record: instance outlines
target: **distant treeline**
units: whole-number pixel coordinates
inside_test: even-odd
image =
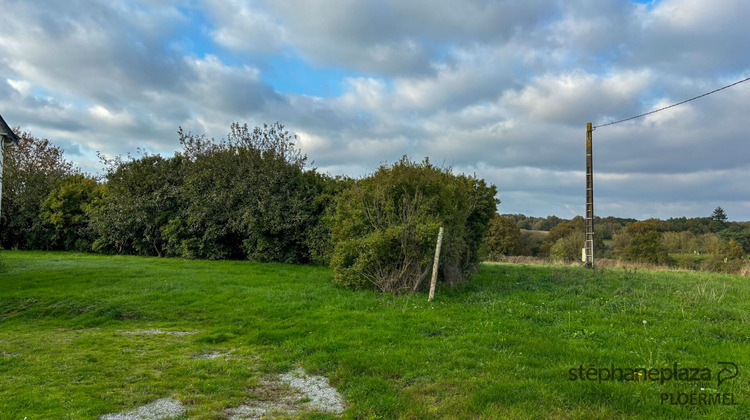
[[[512,218],[516,224],[520,229],[529,230],[550,231],[561,223],[571,221],[551,215],[544,218],[540,217],[527,216],[522,214],[504,214],[501,216]],[[620,218],[611,216],[603,218],[595,215],[594,220],[596,228],[602,235],[603,239],[611,239],[614,233],[619,229],[630,223],[637,221],[637,219],[629,218]]]
[[[723,208],[717,207],[710,216],[693,218],[650,219],[642,221],[614,217],[596,218],[594,226],[595,238],[594,246],[597,256],[632,262],[665,265],[690,269],[703,269],[712,271],[741,272],[750,251],[750,222],[730,222]],[[498,259],[504,256],[531,256],[566,262],[579,261],[584,243],[585,223],[580,215],[568,221],[552,215],[546,218],[527,217],[521,214],[495,215],[490,225],[486,251],[489,259]]]
[[[279,123],[252,128],[234,123],[227,138],[216,140],[178,130],[182,150],[169,157],[141,153],[137,156],[101,158],[106,172],[100,179],[79,173],[63,156],[62,150],[47,140],[20,133],[21,143],[6,154],[0,225],[0,245],[6,249],[74,250],[92,252],[208,259],[241,259],[290,263],[331,263],[336,282],[351,287],[397,292],[425,287],[439,227],[446,229],[440,268],[440,280],[451,284],[464,281],[479,267],[480,251],[490,220],[496,212],[496,188],[475,177],[453,174],[450,169],[434,167],[429,161],[414,162],[405,157],[392,165],[383,165],[367,178],[355,179],[328,176],[307,165],[306,158],[294,144],[295,139]]]

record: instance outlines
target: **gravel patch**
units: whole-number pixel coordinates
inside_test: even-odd
[[[147,330],[121,331],[121,334],[126,335],[160,335],[164,334],[169,335],[181,337],[184,336],[196,334],[196,331],[166,331],[158,329],[149,329]]]
[[[217,352],[214,352],[210,353],[206,353],[194,356],[193,359],[203,359],[201,360],[215,359],[226,356],[228,354]]]
[[[142,406],[130,411],[113,414],[107,414],[100,417],[100,420],[155,420],[175,418],[184,414],[185,408],[179,401],[169,398],[163,398],[146,405]]]
[[[231,420],[259,420],[270,417],[279,416],[293,416],[299,413],[312,411],[329,413],[337,415],[341,415],[345,410],[345,401],[335,388],[331,387],[327,378],[320,376],[308,376],[302,368],[285,374],[280,375],[275,380],[267,381],[255,390],[262,400],[226,410]]]
[[[303,393],[306,398],[309,398],[309,403],[310,407],[316,410],[330,413],[341,414],[345,409],[345,403],[343,398],[336,389],[329,385],[328,378],[321,376],[308,376],[303,369],[299,369],[283,375],[279,378],[282,382],[287,384],[292,388],[296,389]]]
[[[231,420],[260,420],[270,415],[288,415],[293,413],[294,409],[283,404],[271,402],[260,402],[254,406],[244,405],[234,408],[228,409],[227,412]]]

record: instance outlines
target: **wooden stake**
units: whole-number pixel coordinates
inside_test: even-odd
[[[433,299],[435,292],[437,277],[438,268],[439,262],[439,257],[440,253],[443,234],[443,227],[440,227],[437,242],[432,273],[431,283],[428,301],[430,301]]]

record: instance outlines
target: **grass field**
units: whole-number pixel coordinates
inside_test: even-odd
[[[607,270],[594,272],[581,268],[486,263],[472,282],[454,290],[439,290],[435,301],[428,303],[425,294],[397,297],[364,291],[354,292],[333,286],[328,268],[229,261],[216,262],[64,253],[1,251],[0,256],[0,419],[87,419],[131,409],[168,396],[188,407],[182,418],[226,419],[228,409],[268,395],[261,390],[264,379],[299,368],[328,377],[347,400],[346,418],[462,418],[575,419],[686,418],[733,419],[750,418],[750,283],[747,278],[707,273]],[[626,381],[570,380],[593,365],[599,378],[604,368],[670,369],[677,367],[710,369],[711,380]],[[718,385],[719,362],[734,362],[740,374]],[[678,402],[682,395],[695,394],[694,405],[662,403],[662,395],[671,393]],[[726,394],[729,405],[699,404],[702,395]],[[330,414],[302,412],[302,418],[330,418]],[[224,355],[213,359],[199,357],[208,354]]]

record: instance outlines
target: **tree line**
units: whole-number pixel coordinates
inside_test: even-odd
[[[295,138],[278,123],[252,128],[234,122],[225,138],[218,140],[178,129],[181,150],[169,157],[144,153],[112,158],[100,157],[105,169],[101,178],[83,174],[64,158],[62,150],[49,141],[20,132],[21,144],[6,155],[2,212],[0,216],[0,245],[6,249],[74,250],[90,252],[207,259],[242,259],[265,262],[332,264],[336,283],[355,288],[372,288],[395,293],[418,289],[428,267],[439,227],[445,227],[446,235],[440,269],[440,280],[452,284],[464,281],[478,268],[481,247],[490,221],[496,210],[496,188],[482,180],[433,166],[427,159],[418,163],[406,157],[391,165],[381,165],[371,176],[355,179],[320,174],[295,145]]]
[[[350,287],[400,292],[424,287],[422,280],[427,276],[439,227],[446,227],[439,279],[451,285],[467,280],[482,260],[521,255],[568,262],[580,260],[585,228],[582,216],[567,220],[552,215],[545,218],[496,214],[496,187],[478,179],[406,157],[359,180],[320,174],[295,145],[295,138],[278,123],[252,128],[234,122],[225,138],[219,140],[178,130],[181,149],[169,158],[139,151],[136,156],[100,157],[105,171],[100,178],[81,173],[52,142],[20,131],[20,144],[6,155],[0,226],[0,246],[5,249],[73,250],[91,252],[206,259],[243,259],[266,262],[330,264],[337,283]],[[750,222],[729,222],[725,211],[719,207],[708,217],[639,220],[613,217],[595,218],[595,255],[608,258],[686,268],[733,272],[740,270],[750,249]]]
[[[717,207],[708,217],[637,220],[611,217],[595,218],[595,254],[601,257],[631,262],[664,265],[687,269],[694,269],[738,273],[743,269],[750,251],[750,222],[730,222],[723,208]],[[546,218],[528,218],[522,215],[496,215],[491,222],[487,238],[486,253],[491,260],[507,256],[533,256],[564,262],[579,261],[584,242],[585,230],[584,218],[578,216],[570,220],[559,219],[553,216]],[[537,228],[540,223],[555,223],[548,231],[524,229],[520,226],[527,226],[530,219]]]

